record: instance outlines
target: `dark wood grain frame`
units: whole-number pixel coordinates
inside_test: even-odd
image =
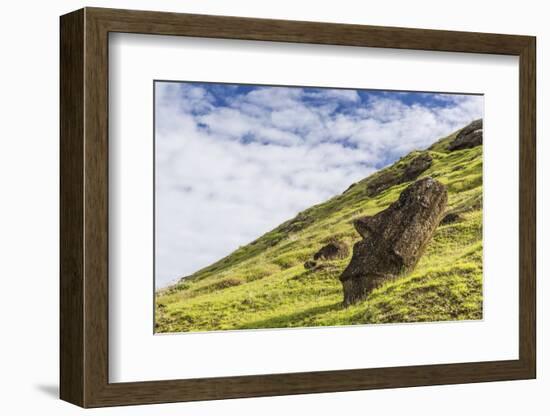
[[[60,395],[62,399],[83,407],[92,407],[326,392],[527,379],[536,378],[536,277],[535,273],[536,225],[535,129],[536,125],[536,41],[534,37],[524,36],[321,23],[91,8],[85,8],[63,16],[60,21],[61,37],[60,63],[61,67],[60,120],[61,145],[60,340]],[[353,46],[512,55],[519,56],[520,74],[520,121],[518,150],[520,155],[519,218],[519,359],[515,360],[281,374],[123,383],[110,383],[108,377],[108,59],[108,34],[116,32]]]

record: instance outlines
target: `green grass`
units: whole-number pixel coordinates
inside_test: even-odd
[[[482,312],[482,146],[448,153],[446,146],[455,137],[453,133],[427,149],[433,159],[432,167],[420,176],[433,176],[446,185],[449,193],[448,211],[459,212],[462,219],[458,222],[438,227],[425,253],[413,272],[386,283],[371,293],[366,300],[347,308],[342,307],[343,294],[339,276],[349,262],[351,255],[344,259],[321,262],[321,268],[307,271],[302,264],[325,244],[335,237],[351,246],[360,239],[351,222],[359,216],[375,214],[393,202],[410,182],[394,186],[369,199],[366,186],[380,171],[355,184],[351,189],[323,203],[310,208],[249,244],[240,248],[228,256],[156,294],[156,332],[172,332],[341,325],[356,324],[437,321],[481,319]],[[386,169],[399,169],[420,152],[413,152]]]

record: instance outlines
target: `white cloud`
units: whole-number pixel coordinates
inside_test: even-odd
[[[256,88],[247,93],[231,94],[222,101],[201,84],[156,83],[156,276],[159,287],[208,265],[314,204],[319,203],[344,190],[351,184],[412,150],[425,148],[437,139],[482,116],[483,98],[476,96],[429,96],[445,105],[436,109],[427,105],[416,104],[408,105],[394,94],[372,96],[368,101],[362,100],[357,91],[295,88]]]
[[[321,100],[325,100],[336,99],[343,101],[350,102],[360,102],[360,97],[356,90],[334,89],[324,89],[314,92],[306,93],[307,96]]]

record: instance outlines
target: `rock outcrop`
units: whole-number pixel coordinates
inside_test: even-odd
[[[448,149],[451,151],[466,149],[471,148],[482,145],[483,139],[483,123],[482,118],[474,121],[462,129],[458,132],[456,138],[449,144]]]
[[[304,263],[304,268],[307,270],[311,270],[313,269],[318,270],[322,268],[324,260],[331,260],[342,259],[346,258],[349,254],[349,249],[347,244],[338,240],[334,239],[327,244],[322,247],[313,255],[313,259],[306,260]]]
[[[345,243],[336,240],[327,244],[314,254],[313,259],[316,260],[323,260],[342,259],[348,256],[349,252],[348,247]]]
[[[402,192],[397,200],[384,210],[375,215],[361,218],[354,222],[354,226],[363,239],[354,245],[352,258],[349,264],[340,277],[343,286],[344,296],[344,305],[349,305],[366,298],[369,293],[383,282],[413,269],[422,255],[436,228],[439,224],[444,214],[447,203],[447,191],[445,186],[436,180],[428,177],[414,182]]]
[[[383,171],[368,184],[367,189],[368,196],[375,196],[387,189],[395,185],[414,180],[431,166],[432,162],[432,157],[427,153],[423,153],[413,158],[407,165],[398,169],[392,169]]]
[[[450,212],[444,216],[440,223],[441,225],[445,225],[454,223],[460,221],[462,218],[459,214],[454,212]]]
[[[432,158],[429,153],[424,153],[417,156],[409,162],[409,163],[405,168],[402,175],[402,182],[407,182],[415,179],[422,173],[431,167],[432,162]]]

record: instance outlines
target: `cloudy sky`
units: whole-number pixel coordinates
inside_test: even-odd
[[[278,87],[156,81],[155,86],[156,229],[156,286],[160,287],[210,264],[249,242],[310,206],[322,202],[346,189],[350,184],[391,163],[414,149],[423,149],[439,138],[483,115],[483,96],[340,89]]]

